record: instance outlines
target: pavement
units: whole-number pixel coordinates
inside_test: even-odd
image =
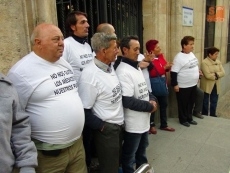
[[[147,149],[147,154],[148,160],[150,164],[154,169],[154,173],[230,173],[230,100],[230,91],[220,98],[218,103],[217,114],[221,117],[215,118],[216,117],[205,116],[204,119],[199,119],[194,116],[194,120],[198,122],[198,125],[190,125],[190,127],[186,127],[179,124],[178,118],[168,118],[168,125],[176,129],[176,132],[169,132],[158,129],[157,134],[153,135],[154,134],[149,135],[149,145]]]

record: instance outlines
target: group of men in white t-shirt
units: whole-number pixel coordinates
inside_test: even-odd
[[[90,135],[89,130],[93,130],[93,136],[100,165],[100,172],[117,172],[119,165],[122,164],[123,172],[135,172],[133,167],[136,162],[136,169],[142,164],[147,162],[145,150],[148,144],[148,140],[147,136],[149,127],[149,113],[156,111],[157,106],[155,96],[149,97],[149,92],[140,68],[136,66],[133,70],[136,75],[132,74],[133,80],[128,82],[129,77],[121,75],[115,75],[124,72],[119,70],[125,68],[130,69],[134,68],[130,64],[121,62],[116,73],[111,65],[115,60],[118,50],[116,39],[115,31],[112,25],[104,23],[99,25],[97,29],[97,33],[91,38],[91,42],[94,53],[96,55],[94,59],[89,56],[91,52],[87,43],[79,41],[79,37],[84,37],[84,34],[80,35],[78,27],[80,27],[77,20],[76,27],[76,31],[74,26],[71,27],[73,34],[63,42],[67,43],[63,56],[71,65],[77,75],[78,91],[83,103],[85,114],[85,126],[83,135],[86,152],[89,155],[89,145],[91,138],[87,135]],[[137,37],[127,39],[122,40],[126,43],[121,47],[124,56],[134,58],[131,60],[137,63],[137,58],[140,52],[140,45]],[[82,51],[89,64],[84,62],[84,66],[79,67]],[[123,139],[124,121],[125,123],[125,128],[124,141],[121,161],[119,156]],[[76,12],[72,12],[80,23],[82,16]],[[136,43],[135,48],[128,48],[133,41]],[[130,137],[140,141],[134,141],[130,145],[127,141],[131,142]],[[127,106],[123,113],[122,98],[123,104]],[[90,164],[90,159],[85,158]],[[126,55],[124,51],[131,53]],[[85,22],[88,20],[83,17]],[[74,54],[77,56],[69,56]],[[138,135],[132,137],[133,134]],[[131,75],[132,69],[129,75]],[[132,103],[130,108],[130,103]]]
[[[141,70],[138,66],[137,58],[141,47],[137,37],[126,37],[121,41],[122,45],[121,48],[124,58],[118,67],[116,73],[111,65],[115,60],[118,53],[117,40],[113,26],[109,24],[101,24],[98,28],[98,33],[94,34],[91,41],[95,55],[94,59],[92,49],[86,41],[89,26],[86,13],[74,11],[69,14],[67,20],[67,24],[71,35],[65,39],[59,28],[51,24],[43,23],[35,27],[31,37],[33,51],[24,57],[11,68],[8,75],[18,93],[21,107],[24,112],[28,114],[31,126],[31,138],[35,145],[37,150],[37,154],[38,166],[35,168],[36,172],[43,173],[68,172],[86,173],[87,171],[83,142],[81,137],[84,125],[90,127],[93,131],[93,135],[100,165],[100,172],[105,173],[109,172],[113,173],[117,172],[120,165],[122,164],[124,173],[134,172],[134,164],[138,168],[142,163],[147,163],[147,159],[145,150],[148,145],[149,114],[157,109],[156,99],[149,92]],[[37,163],[33,162],[30,166],[34,167]],[[121,147],[123,142],[123,150]],[[34,172],[33,168],[30,172]]]
[[[156,111],[157,107],[156,99],[149,91],[147,82],[139,66],[138,59],[151,59],[148,54],[141,58],[140,55],[140,44],[137,36],[128,36],[123,38],[120,42],[120,48],[122,56],[115,71],[111,63],[114,62],[119,51],[117,44],[117,38],[113,26],[109,24],[103,24],[99,25],[97,31],[91,39],[91,42],[94,54],[89,44],[86,41],[89,26],[86,13],[73,11],[68,15],[67,22],[70,32],[70,36],[64,40],[63,35],[58,27],[50,24],[43,23],[38,25],[34,30],[31,37],[33,47],[33,51],[24,57],[17,63],[13,66],[8,75],[18,93],[21,108],[29,115],[31,127],[31,137],[37,149],[38,157],[38,167],[35,168],[37,172],[43,173],[62,172],[66,172],[87,173],[87,167],[85,157],[85,152],[81,135],[85,125],[92,130],[99,161],[101,173],[117,173],[119,166],[122,165],[123,173],[132,173],[135,171],[134,164],[138,169],[142,164],[147,163],[146,150],[148,143],[148,137],[150,114]],[[188,92],[192,95],[195,91],[195,87],[199,76],[196,57],[190,52],[179,53],[175,58],[172,70],[172,83],[177,94],[177,98],[179,107],[179,119],[181,124],[185,126],[192,124],[198,124],[186,113],[188,113],[183,106],[189,105],[194,101],[194,97],[188,102],[181,104]],[[83,137],[87,137],[87,133],[83,133]],[[182,48],[187,46],[187,44],[183,44]],[[86,142],[91,138],[86,138]],[[186,48],[192,49],[192,46]],[[32,166],[37,165],[34,162]],[[31,173],[35,171],[32,168]],[[191,78],[187,78],[188,74]]]

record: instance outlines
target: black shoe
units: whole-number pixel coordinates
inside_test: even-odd
[[[195,121],[193,121],[195,120],[189,121],[189,124],[195,125],[199,124]]]
[[[193,113],[193,117],[194,116],[198,118],[203,119],[205,117],[200,113]]]
[[[180,123],[183,125],[187,127],[189,127],[191,125],[187,122],[183,122],[185,123]]]
[[[209,115],[212,117],[219,117],[216,115]]]

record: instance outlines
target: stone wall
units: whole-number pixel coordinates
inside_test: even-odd
[[[0,0],[0,36],[1,40],[0,45],[0,71],[6,74],[11,67],[22,57],[31,51],[30,42],[30,36],[34,27],[39,23],[45,22],[52,23],[57,25],[56,2],[56,0],[21,0],[17,1],[13,0]]]
[[[28,32],[25,13],[25,1],[21,0],[20,1],[10,0],[1,0],[0,3],[0,36],[1,40],[0,45],[0,69],[5,75],[14,63],[15,64],[20,58],[21,57],[28,53],[29,49],[28,40]]]

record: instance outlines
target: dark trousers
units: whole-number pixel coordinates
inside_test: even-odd
[[[198,86],[196,89],[196,95],[195,102],[192,114],[194,115],[198,113],[201,113],[202,112],[203,102],[204,94],[203,90],[201,90]]]
[[[134,165],[136,162],[136,169],[142,165],[143,164],[148,162],[147,160],[146,153],[146,149],[149,143],[148,142],[148,132],[142,133],[141,134],[137,133],[133,133],[125,132],[124,135],[124,141],[122,151],[122,167],[123,173],[134,173],[135,169],[134,170]]]
[[[197,86],[195,85],[196,86],[185,88],[179,88],[179,92],[176,92],[176,97],[177,99],[179,119],[180,123],[189,122],[193,120],[191,114],[192,110],[195,100],[196,94],[196,90]]]
[[[83,143],[85,150],[86,159],[86,163],[87,167],[89,167],[91,163],[91,158],[92,152],[91,154],[92,136],[92,129],[86,126],[84,126],[83,133]]]
[[[216,86],[216,84],[215,84],[212,90],[211,94],[206,93],[205,91],[204,95],[203,104],[202,114],[204,115],[208,115],[209,109],[209,101],[210,103],[210,116],[216,116],[216,109],[218,100],[218,96]]]
[[[164,128],[168,126],[167,123],[167,110],[168,100],[167,102],[168,96],[156,96],[156,98],[157,98],[160,110],[160,124],[161,122],[160,128]],[[155,112],[151,114],[150,119],[150,126],[153,127],[155,126],[154,120],[155,116]]]
[[[123,133],[124,129],[123,125],[112,124],[106,122],[103,131],[97,130],[93,130],[93,136],[95,143],[97,153],[100,166],[100,173],[117,173],[120,163],[120,159],[121,147],[123,139]]]

